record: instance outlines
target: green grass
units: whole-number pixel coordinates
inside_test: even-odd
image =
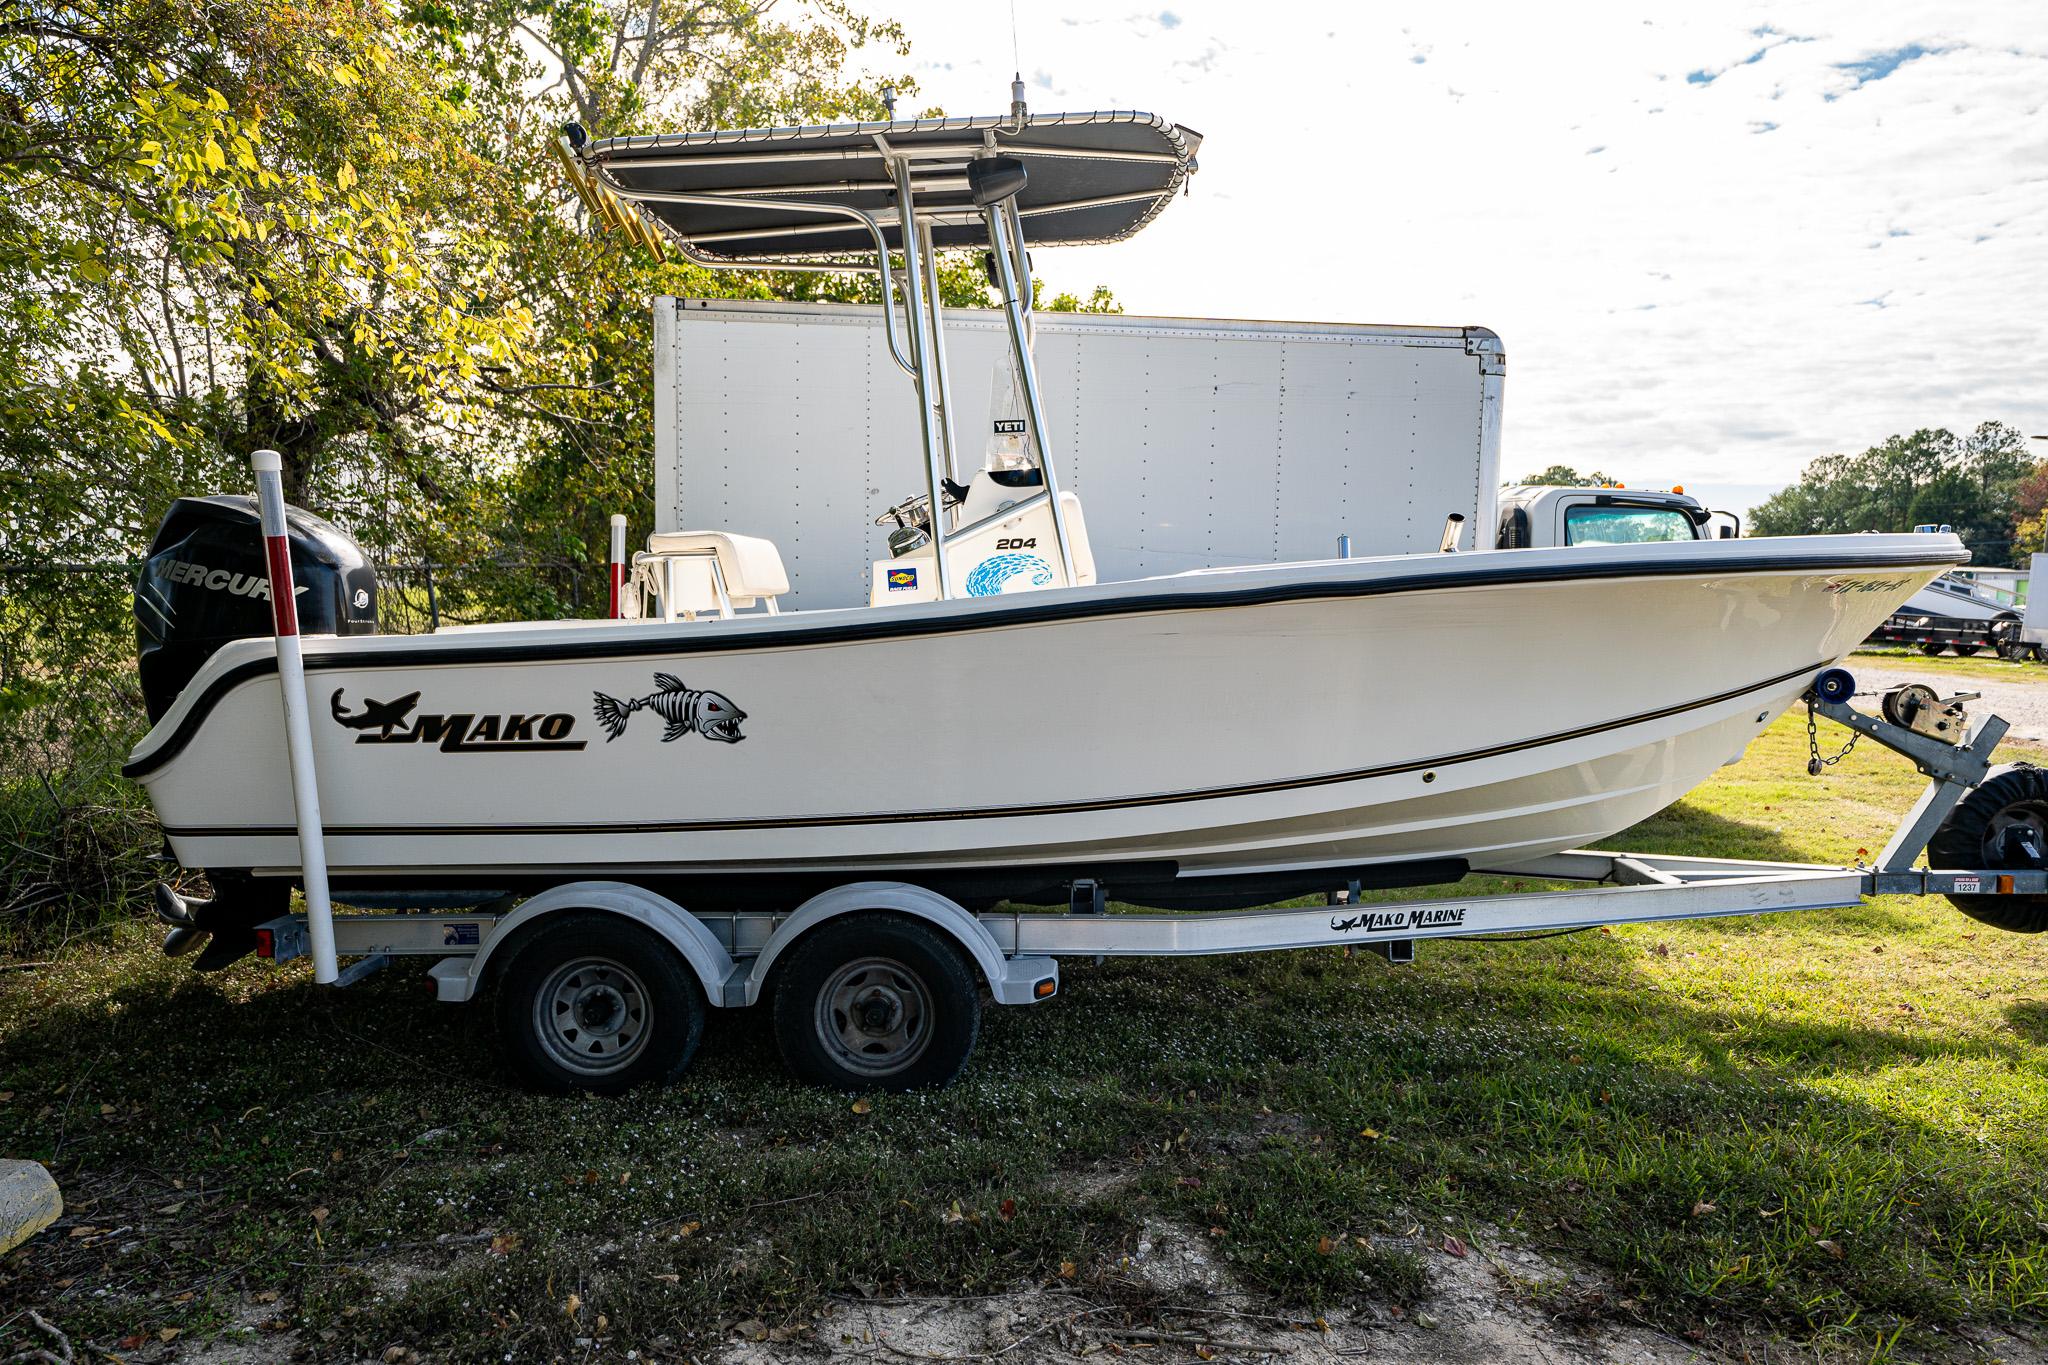
[[[1980,927],[1938,903],[1889,898],[1853,911],[1630,928],[1515,944],[1423,943],[1413,968],[1326,950],[1172,963],[1065,963],[1063,995],[1029,1009],[991,1009],[975,1061],[950,1091],[853,1102],[788,1081],[755,1017],[716,1012],[699,1062],[674,1086],[615,1099],[544,1100],[513,1091],[493,1059],[486,1011],[435,1005],[419,968],[391,970],[345,993],[316,991],[301,970],[244,965],[209,979],[160,958],[145,926],[67,950],[54,966],[0,973],[0,1151],[49,1161],[73,1206],[64,1226],[1,1261],[0,1301],[32,1306],[101,1346],[170,1327],[203,1337],[260,1293],[325,1356],[405,1344],[459,1360],[546,1358],[596,1334],[607,1357],[714,1349],[738,1320],[801,1329],[829,1294],[970,1293],[1067,1282],[1146,1304],[1117,1268],[1147,1219],[1175,1220],[1207,1239],[1240,1283],[1296,1309],[1413,1301],[1426,1291],[1415,1228],[1511,1238],[1611,1277],[1614,1310],[1714,1340],[1759,1329],[1860,1358],[1913,1355],[1966,1321],[2040,1319],[2048,1304],[2048,944]],[[1669,852],[1839,862],[1880,845],[1920,782],[1897,757],[1861,749],[1822,779],[1806,777],[1801,717],[1786,719],[1694,797],[1612,843]],[[18,1327],[0,1329],[0,1354],[26,1343]]]

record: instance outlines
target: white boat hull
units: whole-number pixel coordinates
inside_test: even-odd
[[[575,623],[411,637],[308,638],[306,652],[329,866],[343,885],[520,887],[594,876],[694,879],[712,898],[788,899],[805,880],[890,875],[996,896],[1043,899],[1077,875],[1100,877],[1113,895],[1158,904],[1230,903],[1315,882],[1438,880],[1594,842],[1671,804],[1744,746],[1918,587],[1963,557],[1954,538],[1919,535],[1705,542],[1340,561],[1205,573],[985,600],[679,624]],[[270,642],[241,641],[212,658],[132,759],[182,864],[290,876],[298,862]]]

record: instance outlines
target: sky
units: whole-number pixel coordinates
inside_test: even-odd
[[[1078,0],[1017,0],[1015,53],[1007,8],[947,0],[875,0],[867,9],[905,21],[920,89],[909,105],[961,114],[1005,111],[1013,66],[1021,65],[1033,111],[1141,108],[1204,134],[1190,196],[1123,245],[1039,252],[1039,272],[1057,289],[1109,284],[1130,313],[1492,327],[1508,348],[1503,475],[1517,478],[1558,461],[1651,487],[1681,483],[1713,505],[1744,509],[1795,478],[1808,460],[1925,426],[1965,430],[1992,419],[2048,435],[2048,0],[1652,5],[1241,4],[1090,5]]]

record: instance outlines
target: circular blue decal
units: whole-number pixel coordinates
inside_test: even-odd
[[[995,595],[1027,588],[1050,586],[1054,580],[1050,563],[1036,555],[1013,553],[994,556],[984,561],[971,572],[966,583],[966,594],[975,597]]]

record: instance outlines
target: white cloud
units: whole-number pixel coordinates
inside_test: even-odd
[[[1488,325],[1508,341],[1507,462],[1512,471],[1577,460],[1647,480],[1750,489],[1785,483],[1814,455],[1866,446],[1897,430],[1999,419],[2048,433],[2048,27],[2037,0],[1952,7],[1888,0],[1711,6],[1308,6],[1178,3],[1169,11],[1021,3],[1017,21],[1034,107],[1151,109],[1206,134],[1192,196],[1128,245],[1043,253],[1043,271],[1062,288],[1109,282],[1134,312]],[[1005,108],[1012,63],[1008,11],[923,0],[872,0],[908,23],[925,101],[962,113]]]

